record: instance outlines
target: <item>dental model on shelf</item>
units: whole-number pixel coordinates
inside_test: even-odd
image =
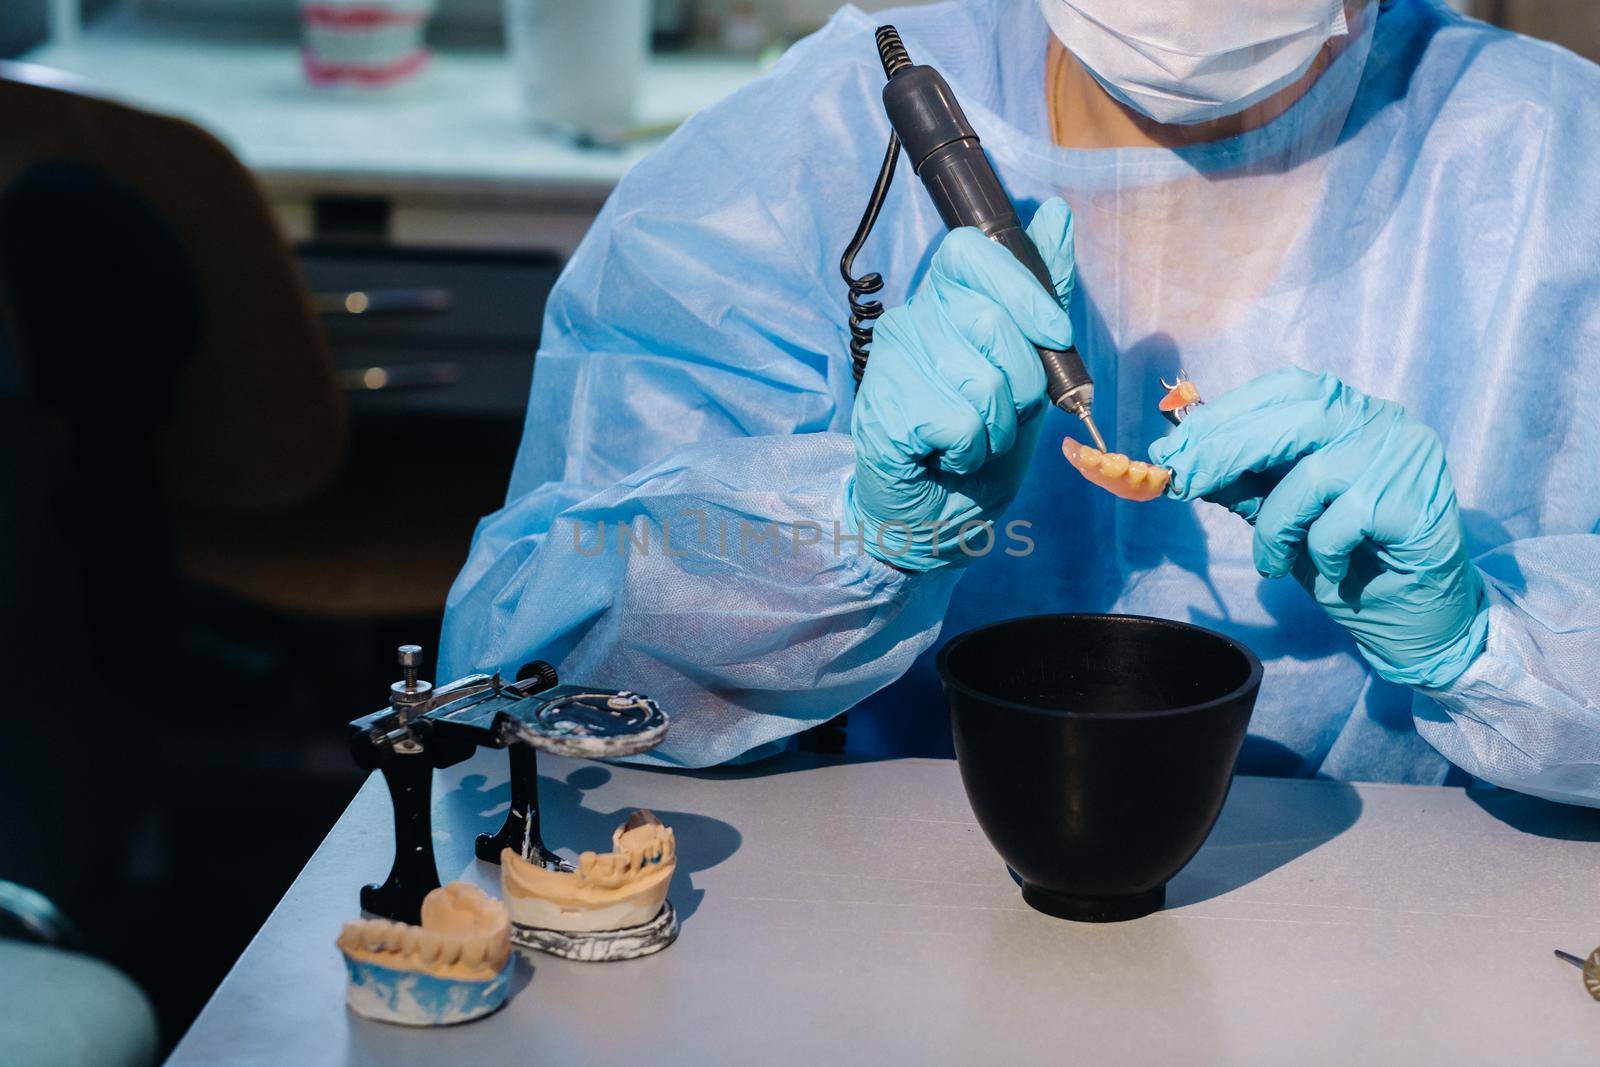
[[[1133,459],[1123,454],[1103,451],[1067,437],[1063,442],[1063,453],[1071,464],[1089,482],[1119,497],[1137,502],[1151,501],[1163,494],[1170,481],[1171,474],[1166,468]],[[1180,372],[1175,383],[1161,382],[1168,391],[1158,406],[1163,416],[1176,425],[1197,406],[1203,402],[1195,385]]]
[[[345,924],[336,942],[347,965],[346,1003],[355,1013],[374,1020],[416,1026],[438,1026],[468,1021],[491,1013],[506,1003],[513,964],[510,949],[510,924],[506,908],[472,884],[455,882],[430,891],[422,903],[420,926],[382,919],[359,919]]]
[[[667,893],[676,865],[674,832],[649,810],[635,811],[612,835],[612,852],[600,855],[588,850],[580,855],[575,870],[531,862],[508,847],[500,855],[502,892],[512,924],[512,940],[519,945],[574,959],[591,961],[634,958],[659,951],[673,942],[679,926]]]

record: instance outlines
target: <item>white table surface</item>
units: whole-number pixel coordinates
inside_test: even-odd
[[[533,133],[523,119],[510,63],[498,52],[439,52],[428,70],[413,81],[379,93],[311,88],[303,80],[297,48],[291,41],[271,43],[113,17],[93,25],[76,44],[38,48],[24,60],[89,78],[109,95],[146,108],[192,119],[220,138],[248,165],[271,184],[298,182],[325,190],[348,186],[435,185],[455,191],[474,188],[602,196],[655,142],[645,141],[622,150],[582,149]],[[679,121],[737,88],[757,73],[754,61],[707,56],[653,57],[642,78],[639,119],[645,125]]]
[[[511,1002],[499,1014],[464,1026],[422,1032],[354,1018],[343,1006],[344,968],[333,943],[341,924],[356,915],[358,886],[385,876],[392,853],[386,794],[377,776],[367,782],[174,1053],[173,1064],[339,1064],[1010,1063],[1594,1063],[1600,1055],[1600,1012],[1574,968],[1552,957],[1555,947],[1584,954],[1600,943],[1600,814],[1495,791],[1239,778],[1211,840],[1169,887],[1167,910],[1126,924],[1073,925],[1029,910],[974,822],[953,763],[923,759],[849,764],[796,758],[776,769],[692,775],[542,759],[547,842],[561,850],[601,847],[629,809],[648,805],[677,830],[680,860],[671,895],[683,918],[681,939],[657,957],[591,965],[541,956],[520,964]],[[497,885],[498,868],[470,858],[474,833],[496,827],[508,799],[503,753],[485,753],[436,777],[434,823],[440,873]]]

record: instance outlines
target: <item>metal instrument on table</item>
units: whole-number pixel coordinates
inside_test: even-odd
[[[1597,948],[1587,959],[1559,950],[1553,951],[1556,957],[1580,969],[1583,973],[1583,978],[1586,989],[1595,1000],[1600,1001],[1600,948]]]

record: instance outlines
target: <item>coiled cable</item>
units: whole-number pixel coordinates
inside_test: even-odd
[[[853,262],[874,227],[893,179],[901,147],[898,135],[891,129],[885,155],[865,211],[855,232],[840,260],[840,272],[848,288],[850,345],[853,376],[859,387],[868,358],[874,323],[886,309],[880,300],[866,299],[881,291],[885,283],[881,273],[873,272],[857,277],[853,273]],[[875,31],[875,42],[886,77],[891,78],[912,63],[895,27],[886,24]]]
[[[853,262],[874,226],[893,179],[901,146],[897,135],[891,132],[885,156],[865,211],[852,238],[840,259],[840,272],[848,288],[850,345],[853,375],[857,386],[861,381],[869,355],[874,323],[885,311],[882,301],[865,299],[882,290],[885,283],[881,274],[875,271],[856,278],[853,273]]]

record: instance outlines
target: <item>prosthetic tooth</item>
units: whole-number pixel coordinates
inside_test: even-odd
[[[1125,454],[1107,452],[1100,461],[1100,469],[1103,474],[1109,477],[1116,478],[1122,477],[1127,473],[1130,463],[1129,459]]]
[[[453,964],[461,960],[464,939],[451,937],[441,937],[440,941],[441,947],[439,962],[446,965]]]
[[[465,938],[462,943],[461,962],[468,967],[476,967],[482,965],[485,961],[488,949],[488,942],[487,938],[480,936]]]
[[[420,932],[417,951],[418,957],[423,963],[430,964],[439,961],[443,950],[443,938],[438,933],[422,929]]]
[[[364,923],[359,920],[344,923],[336,943],[340,949],[358,949],[361,944],[361,934]]]
[[[370,951],[380,951],[384,944],[387,922],[383,920],[372,920],[367,922],[361,933],[361,939],[363,947]]]

